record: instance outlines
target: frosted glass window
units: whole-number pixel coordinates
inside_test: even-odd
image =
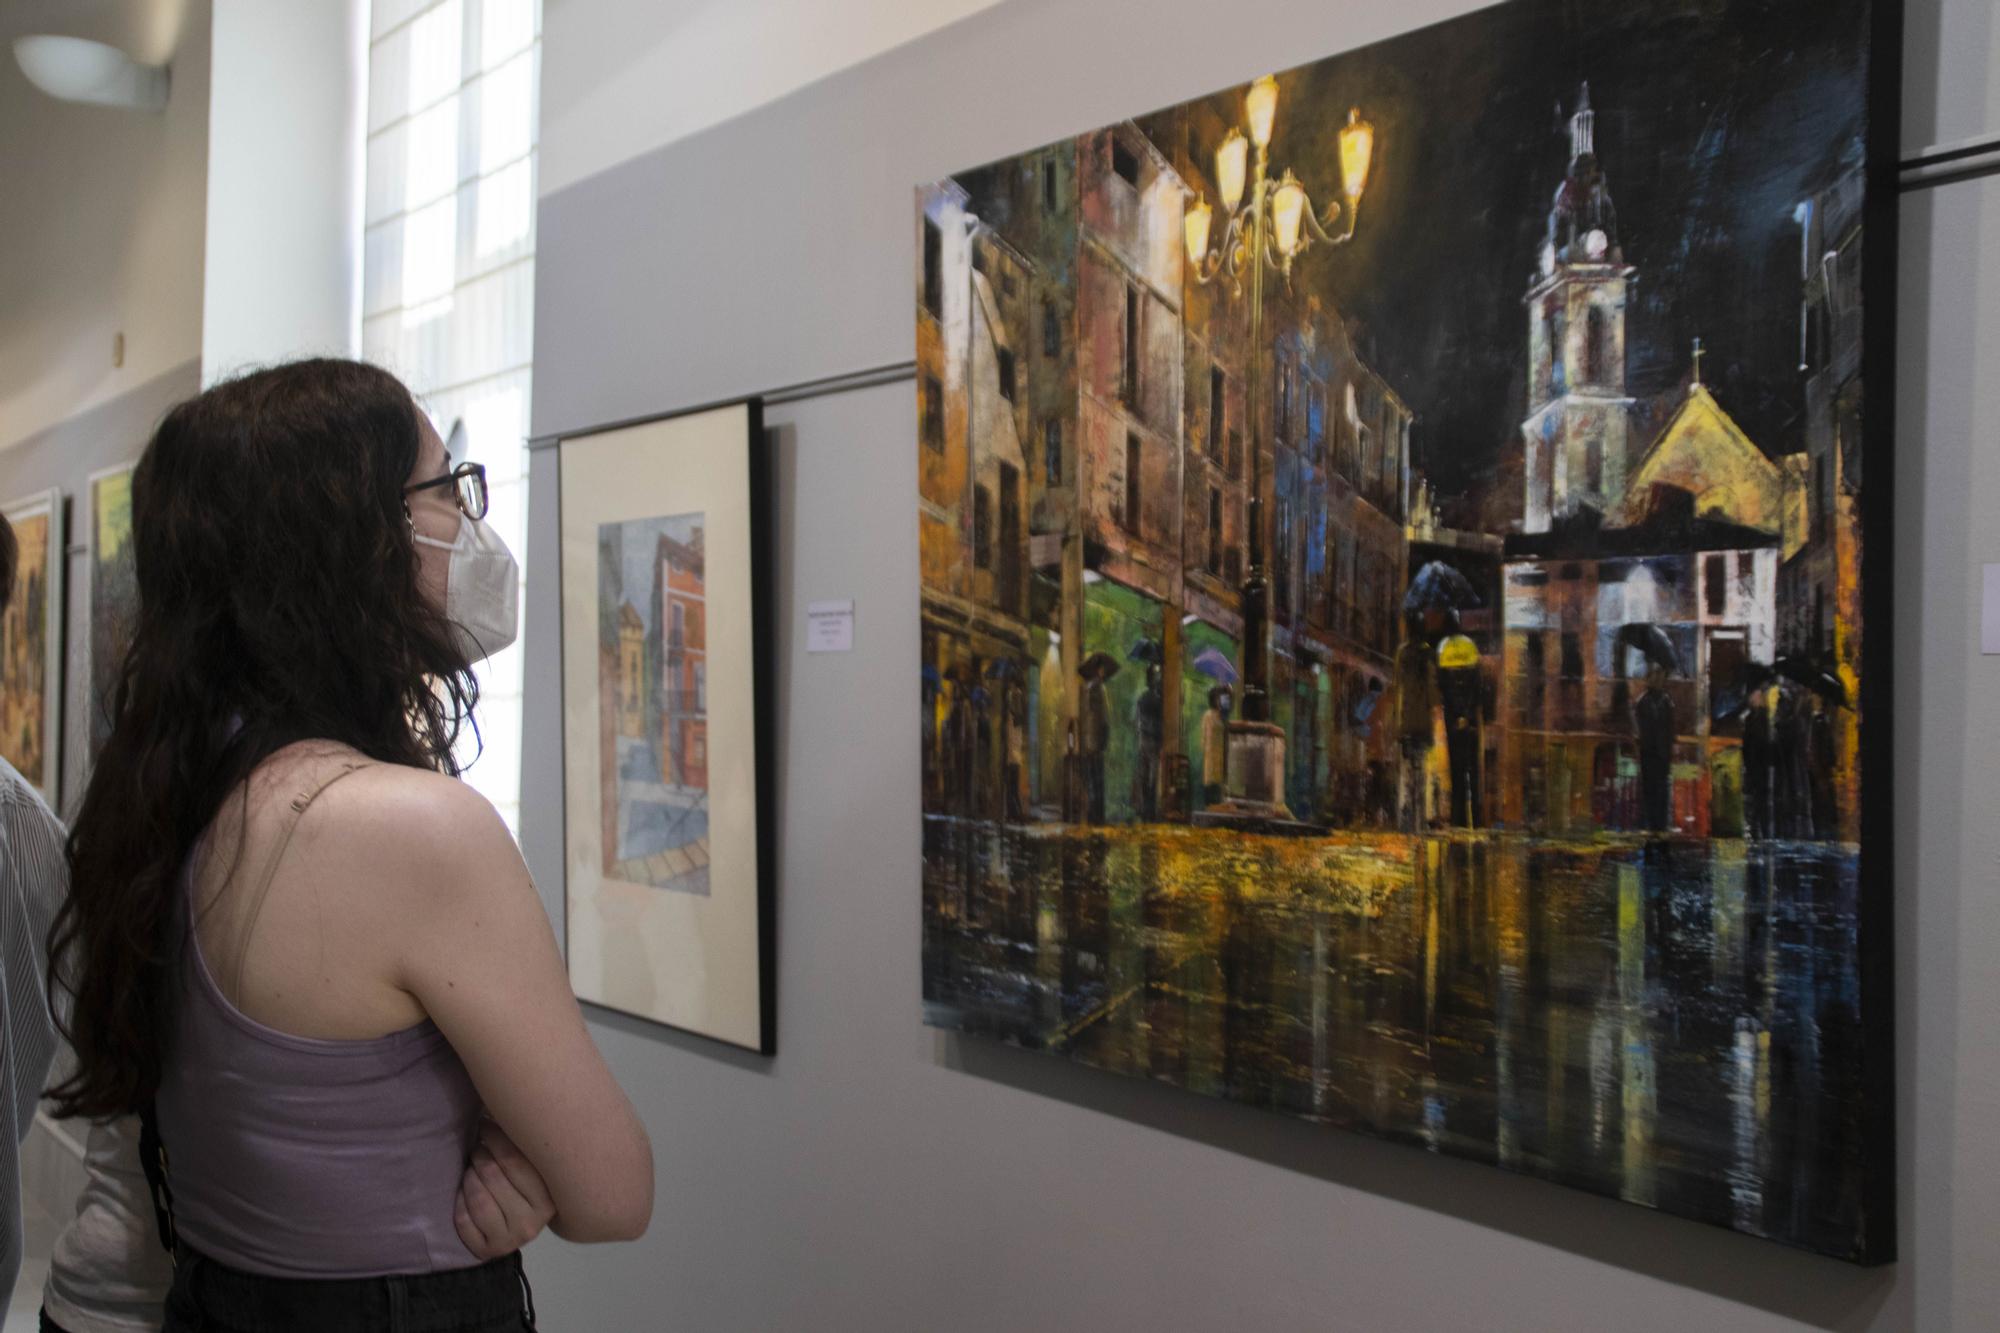
[[[370,26],[367,200],[364,269],[363,353],[409,383],[442,432],[463,419],[469,438],[465,454],[488,468],[492,524],[526,567],[527,435],[532,385],[536,125],[542,7],[540,0],[371,0]],[[472,735],[463,737],[459,754],[468,782],[488,798],[511,827],[518,827],[521,744],[522,652],[518,646],[474,668],[482,691],[477,713],[487,750],[475,763]]]
[[[418,110],[457,90],[462,80],[463,16],[460,0],[445,0],[414,20],[410,27],[408,66],[409,110]]]
[[[456,197],[451,195],[411,215],[405,221],[402,273],[403,316],[406,324],[421,323],[449,310],[455,277],[456,237]]]
[[[527,239],[533,216],[533,178],[529,162],[524,159],[492,176],[482,178],[478,185],[475,205],[477,210],[476,253],[482,260]]]
[[[523,476],[525,443],[524,424],[526,419],[523,390],[517,385],[486,391],[469,402],[462,415],[468,436],[467,457],[460,461],[478,461],[488,468],[490,478],[497,483]]]
[[[416,114],[410,121],[406,135],[404,198],[406,208],[421,206],[456,191],[459,181],[458,137],[460,114],[459,98],[454,95]]]
[[[480,173],[490,173],[524,157],[532,146],[532,56],[525,52],[484,77],[480,85]]]
[[[532,0],[483,0],[482,17],[481,66],[489,69],[530,46],[536,35],[535,6]]]

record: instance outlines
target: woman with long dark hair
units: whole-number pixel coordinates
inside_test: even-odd
[[[453,462],[406,388],[382,369],[321,359],[280,366],[220,384],[170,411],[133,476],[133,524],[140,602],[135,636],[115,690],[113,725],[70,833],[71,893],[51,936],[52,986],[65,990],[76,1069],[52,1094],[59,1115],[101,1118],[156,1109],[176,1270],[166,1326],[237,1333],[398,1327],[439,1333],[533,1326],[517,1254],[484,1263],[465,1241],[482,1171],[531,1176],[522,1189],[547,1188],[556,1233],[577,1242],[636,1238],[650,1220],[653,1177],[649,1141],[586,1031],[536,890],[501,819],[458,775],[454,754],[477,700],[470,665],[513,638],[518,570],[486,524],[483,472]],[[520,1147],[505,1169],[478,1149],[483,1115],[495,1141]]]

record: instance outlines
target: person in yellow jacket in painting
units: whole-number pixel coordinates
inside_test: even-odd
[[[1474,642],[1460,631],[1457,611],[1447,611],[1445,629],[1437,648],[1437,690],[1443,707],[1450,778],[1451,824],[1463,827],[1477,827],[1480,812],[1479,775],[1481,744],[1481,700],[1480,655]]]

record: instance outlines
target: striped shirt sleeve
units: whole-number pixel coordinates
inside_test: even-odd
[[[46,943],[51,922],[68,888],[64,828],[39,795],[6,760],[0,758],[0,1039],[0,1112],[8,1117],[9,1134],[0,1135],[0,1308],[4,1308],[18,1274],[23,1248],[20,1194],[20,1146],[31,1125],[56,1048],[57,1037],[45,990]]]

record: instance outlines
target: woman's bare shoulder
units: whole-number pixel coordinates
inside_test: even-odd
[[[401,883],[414,873],[439,882],[458,879],[466,869],[519,859],[511,835],[491,803],[465,781],[441,772],[372,760],[349,747],[305,741],[273,756],[254,774],[249,788],[253,802],[301,804],[300,832],[358,869],[389,875]]]

